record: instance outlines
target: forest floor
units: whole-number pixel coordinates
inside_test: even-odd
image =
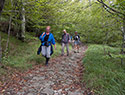
[[[40,65],[35,67],[31,70],[28,71],[24,73],[20,73],[13,76],[13,77],[6,86],[4,86],[0,93],[2,94],[0,95],[88,95],[89,93],[88,89],[86,87],[85,89],[85,84],[82,82],[83,78],[83,73],[84,69],[82,60],[84,56],[84,54],[87,48],[88,47],[84,46],[80,48],[80,53],[76,53],[72,52],[68,57],[66,55],[62,56],[59,56],[55,58],[52,58],[49,63],[51,63],[47,66],[40,66]]]

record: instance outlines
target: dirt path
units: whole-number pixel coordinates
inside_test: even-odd
[[[32,70],[27,72],[21,81],[17,79],[16,83],[12,83],[12,86],[8,87],[6,90],[3,95],[86,95],[85,88],[82,82],[81,83],[83,76],[83,69],[84,69],[82,65],[82,59],[84,55],[84,53],[86,49],[86,47],[82,47],[81,49],[80,47],[80,53],[71,53],[70,56],[67,57],[66,55],[62,57],[63,56],[60,56],[56,58],[50,60],[50,63],[48,67],[44,66],[38,67]],[[15,78],[14,79],[15,81]]]

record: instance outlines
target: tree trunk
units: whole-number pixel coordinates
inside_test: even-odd
[[[22,25],[21,29],[22,31],[21,36],[24,40],[25,36],[25,9],[23,4],[22,9]]]
[[[8,35],[7,43],[6,44],[5,55],[5,57],[8,51],[9,43],[11,28],[12,18],[12,15],[10,15],[9,22]],[[11,5],[13,8],[13,1],[11,0]]]
[[[20,3],[21,9],[19,9],[19,19],[21,20],[21,24],[19,24],[19,31],[17,35],[18,39],[22,41],[24,41],[25,37],[25,11],[24,4],[23,0],[21,0],[21,5]]]
[[[5,57],[8,51],[9,43],[10,33],[11,27],[12,17],[10,16],[9,22],[8,35],[7,43],[6,44],[5,55]]]
[[[3,10],[5,0],[0,0],[0,15],[1,17],[2,8]],[[0,33],[0,62],[1,64],[2,56],[2,52],[1,39],[1,30]]]
[[[0,0],[0,14],[1,16],[2,8],[3,10],[5,0]]]
[[[1,31],[0,34],[0,62],[1,64],[2,55],[2,51],[1,40]]]
[[[125,18],[124,16],[123,21],[122,33],[123,39],[122,43],[122,47],[121,51],[122,55],[124,55],[125,43]],[[124,62],[124,59],[122,57],[121,59],[121,63],[123,66]]]
[[[91,7],[91,0],[89,0],[89,4]]]
[[[21,27],[19,35],[20,36],[19,39],[23,41],[24,41],[25,37],[25,13],[24,2],[22,0],[22,7],[20,15],[22,17],[20,17],[22,21],[21,25],[20,29]]]

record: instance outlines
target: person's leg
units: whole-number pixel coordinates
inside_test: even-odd
[[[42,48],[42,51],[41,52],[44,57],[46,57],[46,50],[45,46],[40,47]]]
[[[77,51],[79,54],[79,45],[77,45]]]
[[[78,41],[76,41],[76,53],[78,49]]]
[[[51,46],[47,46],[49,47],[46,47],[46,52],[47,58],[50,58],[51,48]]]
[[[74,43],[74,53],[76,53],[77,45],[76,44],[76,40]]]
[[[78,50],[78,45],[76,43],[76,53]]]
[[[68,43],[66,44],[67,56],[69,56],[69,44]]]
[[[67,42],[66,46],[67,52],[67,57],[69,54],[69,44]]]
[[[46,64],[47,66],[50,58],[47,58],[46,56]]]
[[[47,66],[50,58],[51,46],[47,47],[46,48],[46,64]]]
[[[62,52],[61,54],[63,57],[64,53],[64,48],[65,44],[63,42],[62,44]]]

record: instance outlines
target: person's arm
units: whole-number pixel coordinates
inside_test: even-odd
[[[42,39],[42,33],[39,38],[41,41]]]
[[[52,43],[54,46],[56,50],[56,45],[55,40],[53,34],[52,35]]]
[[[56,43],[54,46],[55,50],[56,48]]]
[[[80,40],[80,36],[78,34],[79,42]]]
[[[45,32],[44,32],[40,35],[39,39],[42,40],[42,38],[45,34]]]

